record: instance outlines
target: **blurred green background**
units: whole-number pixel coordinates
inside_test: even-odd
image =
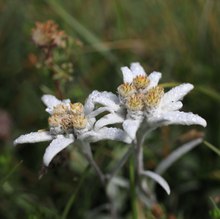
[[[66,151],[63,156],[63,162],[57,161],[51,169],[39,181],[38,174],[41,168],[43,153],[47,143],[13,146],[13,140],[21,134],[47,127],[47,116],[40,98],[45,93],[49,92],[53,94],[55,89],[52,78],[44,71],[37,69],[33,63],[33,55],[39,52],[31,40],[31,30],[37,21],[43,22],[49,19],[54,20],[71,37],[80,41],[82,46],[76,47],[71,60],[74,66],[73,81],[67,82],[63,88],[65,97],[77,101],[84,101],[90,92],[96,89],[115,92],[122,79],[120,72],[120,67],[135,61],[140,62],[149,74],[153,69],[162,72],[162,83],[171,82],[178,83],[189,82],[195,85],[195,89],[184,99],[184,110],[196,113],[207,119],[208,128],[171,126],[157,130],[146,143],[149,147],[145,148],[146,161],[145,167],[153,170],[159,161],[184,142],[204,133],[207,141],[218,147],[220,143],[220,79],[219,75],[220,63],[220,1],[214,0],[187,0],[183,1],[167,0],[105,0],[74,0],[49,0],[45,1],[33,0],[8,0],[0,2],[0,142],[0,218],[8,219],[21,218],[35,219],[42,218],[91,218],[88,213],[107,201],[102,188],[94,172],[86,167],[87,163],[76,150]],[[219,156],[203,144],[182,158],[169,169],[164,176],[171,186],[172,193],[169,197],[157,186],[156,191],[159,203],[163,211],[162,216],[156,214],[139,203],[138,211],[143,212],[139,218],[178,218],[195,219],[220,218],[220,214],[217,207],[220,200],[220,183]],[[93,145],[96,160],[106,173],[111,168],[112,160],[118,159],[124,150],[125,145],[121,143],[109,142],[101,142]],[[131,201],[128,195],[121,201],[120,214],[122,218],[132,218]],[[128,164],[121,174],[128,176]]]

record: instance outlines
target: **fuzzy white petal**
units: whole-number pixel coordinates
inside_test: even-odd
[[[112,112],[113,114],[113,110],[112,110],[108,107],[102,107],[98,108],[87,115],[87,117],[91,117],[89,118],[95,117],[100,114],[104,112]]]
[[[92,117],[88,118],[87,128],[86,126],[87,130],[88,130],[92,129],[96,121],[96,118]]]
[[[52,95],[43,95],[41,98],[41,99],[46,106],[47,106],[46,111],[50,114],[52,113],[53,109],[53,108],[59,104],[63,103],[67,104],[71,102],[70,101],[69,99],[64,99],[66,100],[61,101],[54,96]]]
[[[136,138],[136,134],[139,127],[142,121],[143,120],[136,119],[138,120],[128,119],[126,120],[125,120],[123,124],[122,123],[123,128],[127,133],[133,140]]]
[[[125,120],[124,119],[123,115],[118,114],[114,113],[109,113],[111,114],[108,114],[99,119],[96,123],[94,127],[95,130],[97,130],[107,125],[119,123],[121,123]]]
[[[53,158],[62,150],[68,146],[70,144],[74,142],[74,137],[72,135],[69,137],[68,138],[63,136],[64,135],[58,135],[56,139],[54,139],[46,149],[46,150],[44,154],[43,161],[46,166],[48,166]]]
[[[169,196],[170,192],[170,188],[168,184],[164,178],[157,174],[151,171],[143,171],[142,170],[141,175],[149,177],[154,180],[159,184],[160,184],[162,188],[166,191]]]
[[[143,68],[140,64],[141,63],[136,62],[135,63],[131,63],[130,70],[131,70],[133,74],[133,78],[134,78],[139,75],[143,75],[144,77],[146,74],[146,73]]]
[[[165,93],[161,100],[161,104],[165,105],[171,103],[171,102],[175,102],[179,100],[182,100],[185,95],[193,89],[193,85],[189,83],[185,83],[183,84],[182,84],[173,88],[169,91]]]
[[[56,96],[50,95],[43,95],[41,99],[46,106],[50,108],[52,108],[57,105],[61,103],[62,102],[55,97]]]
[[[162,105],[162,102],[160,105],[161,110],[165,111],[163,112],[170,111],[175,111],[181,109],[183,105],[181,101],[176,101],[178,102],[174,102],[166,105]]]
[[[179,159],[191,150],[195,148],[197,146],[202,143],[203,139],[202,138],[198,138],[198,139],[191,141],[183,145],[182,145],[176,149],[163,160],[160,162],[155,171],[156,173],[161,175],[171,166]]]
[[[53,136],[48,132],[42,131],[38,131],[40,132],[32,132],[28,134],[22,135],[19,137],[14,141],[14,145],[26,143],[34,143],[38,142],[49,141],[53,139]]]
[[[100,104],[104,106],[108,107],[112,110],[118,110],[120,108],[119,105],[120,102],[118,97],[114,94],[110,92],[105,92],[93,91],[88,97],[85,103],[84,107],[85,113],[86,115],[90,113],[94,110],[95,106],[95,104]]]
[[[131,70],[127,67],[121,67],[121,69],[123,76],[123,82],[126,83],[132,83],[133,79],[133,74]]]
[[[80,140],[86,140],[90,142],[96,142],[102,140],[112,140],[121,141],[127,143],[131,143],[131,138],[122,130],[118,128],[109,128],[105,127],[95,131],[89,131],[85,133],[80,136],[79,137]]]
[[[159,81],[161,77],[161,74],[162,73],[158,72],[155,71],[151,73],[148,77],[150,81],[149,86],[147,87],[148,91],[149,89],[154,87],[157,86]]]
[[[162,120],[166,121],[162,124],[167,125],[173,124],[190,125],[200,125],[204,127],[206,127],[207,123],[206,122],[203,118],[198,115],[194,114],[190,112],[186,113],[187,112],[172,111],[174,112],[168,112],[161,115],[155,118],[155,120]]]

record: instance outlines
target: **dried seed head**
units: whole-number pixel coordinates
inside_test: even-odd
[[[161,99],[164,94],[164,90],[161,86],[157,86],[153,88],[149,89],[146,95],[144,95],[143,99],[144,103],[147,108],[151,108],[157,106],[159,103]]]
[[[136,91],[135,87],[131,84],[127,83],[123,83],[125,84],[121,84],[120,87],[119,85],[117,89],[120,96],[125,97],[126,97],[130,96],[136,92]]]
[[[52,35],[53,43],[55,45],[59,47],[65,48],[66,46],[66,39],[67,37],[64,31],[60,31],[56,32],[56,33]]]
[[[32,31],[32,38],[35,44],[39,46],[46,46],[50,44],[52,40],[52,35],[56,32],[58,27],[52,20],[48,20],[48,21],[44,23],[38,22],[36,22],[36,26]]]
[[[77,115],[72,117],[72,121],[74,128],[79,129],[84,129],[86,127],[87,123],[87,118],[83,115]]]
[[[127,98],[129,99],[127,99],[125,104],[128,109],[134,111],[138,111],[142,110],[144,105],[143,102],[142,97],[144,96],[141,94],[134,94],[131,96]]]
[[[83,104],[82,104],[78,102],[79,103],[70,104],[70,113],[76,115],[81,115],[79,114],[83,115],[84,113],[84,108]]]
[[[137,89],[142,89],[146,88],[149,84],[150,81],[147,76],[140,75],[136,76],[133,80],[133,84],[136,88]]]
[[[53,113],[52,111],[53,115],[60,115],[64,114],[68,112],[68,105],[63,104],[59,104],[53,108]]]
[[[54,22],[51,20],[49,20],[43,23],[39,22],[36,22],[35,28],[32,29],[32,38],[34,42],[37,46],[41,46],[46,47],[53,45],[62,47],[66,45],[64,45],[66,36],[64,32],[59,30],[58,25]]]

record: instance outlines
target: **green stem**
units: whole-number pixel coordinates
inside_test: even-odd
[[[136,153],[135,154],[136,162],[137,180],[136,180],[138,185],[137,185],[143,195],[151,202],[154,200],[154,196],[151,190],[149,189],[147,181],[143,181],[142,174],[142,173],[144,170],[144,159],[143,146],[145,139],[147,136],[152,130],[153,129],[149,129],[147,132],[139,131],[139,133],[137,133],[137,140],[135,144]],[[144,128],[143,126],[143,130],[147,130]]]

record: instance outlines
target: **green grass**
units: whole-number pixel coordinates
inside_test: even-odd
[[[30,33],[36,21],[54,20],[71,37],[80,41],[82,45],[73,47],[73,55],[71,59],[74,65],[73,81],[62,84],[65,97],[78,101],[84,101],[88,94],[95,89],[116,92],[116,88],[121,82],[120,67],[134,61],[139,61],[149,73],[154,70],[161,71],[163,75],[161,82],[167,90],[179,83],[188,82],[194,84],[195,88],[184,100],[184,110],[194,112],[205,118],[208,124],[207,128],[172,126],[165,131],[156,130],[147,143],[149,147],[145,149],[145,167],[153,170],[165,155],[163,151],[168,148],[170,152],[182,143],[178,143],[180,136],[193,128],[205,132],[206,147],[200,146],[185,156],[169,169],[164,176],[169,183],[172,191],[171,196],[167,196],[156,186],[156,192],[159,204],[164,211],[164,219],[172,214],[179,218],[206,219],[210,217],[210,197],[219,196],[219,177],[213,177],[212,173],[218,170],[220,164],[219,149],[213,146],[220,145],[220,91],[219,87],[220,51],[220,1],[190,0],[183,1],[167,0],[141,0],[99,1],[95,0],[75,1],[66,0],[30,1],[9,0],[0,2],[0,87],[1,115],[3,110],[9,114],[12,124],[8,136],[2,136],[0,130],[0,180],[1,184],[0,195],[0,218],[11,219],[23,217],[29,219],[52,218],[70,218],[83,219],[87,213],[108,201],[93,171],[87,171],[84,179],[87,164],[75,149],[66,152],[68,157],[63,164],[54,164],[42,178],[38,181],[38,173],[41,167],[42,157],[47,143],[24,145],[12,147],[13,140],[21,134],[37,130],[43,127],[47,128],[47,115],[44,111],[44,107],[40,100],[41,95],[46,91],[55,92],[53,80],[48,72],[36,69],[30,60],[30,54],[38,54],[39,50],[32,43]],[[123,151],[124,145],[112,142],[101,142],[93,145],[97,161],[104,171],[108,171],[118,152]],[[120,212],[122,218],[136,218],[134,190],[130,190],[131,194],[126,193],[118,199],[122,201]],[[128,178],[133,182],[132,165],[126,164],[120,174]],[[144,208],[145,216],[149,214],[149,209]]]

